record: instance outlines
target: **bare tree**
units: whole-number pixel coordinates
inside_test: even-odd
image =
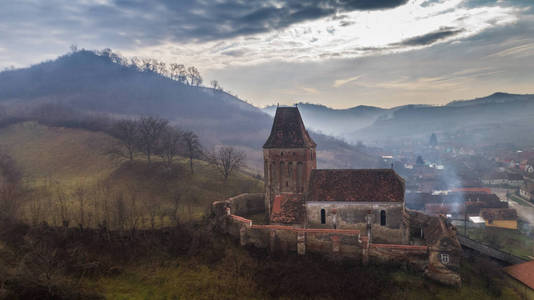
[[[244,152],[231,147],[224,146],[220,148],[210,155],[209,159],[211,163],[213,163],[222,175],[225,182],[233,172],[241,168],[244,164],[244,160],[246,156]]]
[[[196,86],[198,86],[202,84],[203,80],[200,74],[200,73],[196,67],[192,66],[192,67],[187,68],[187,77],[189,80],[189,85]]]
[[[197,135],[192,131],[187,131],[182,134],[182,135],[185,151],[186,154],[189,159],[190,165],[190,169],[192,174],[194,173],[193,166],[193,159],[199,157],[202,152],[201,144],[200,143]]]
[[[164,119],[157,118],[151,117],[142,117],[139,122],[139,146],[141,150],[146,156],[149,163],[151,162],[151,156],[156,149],[158,141],[159,141],[162,134],[168,126],[168,121]]]
[[[0,216],[11,217],[15,216],[17,211],[20,206],[21,187],[20,185],[22,176],[15,164],[14,160],[7,154],[0,153]]]
[[[79,221],[79,225],[82,229],[85,225],[85,205],[86,191],[83,186],[78,186],[80,187],[77,187],[74,193],[79,202],[79,214],[80,212]]]
[[[185,66],[182,64],[180,64],[174,63],[170,65],[171,75],[171,77],[172,79],[183,83],[187,83],[187,72]]]
[[[213,80],[210,82],[211,86],[215,92],[218,92],[223,90],[221,86],[217,80]]]
[[[170,168],[175,156],[179,153],[180,144],[182,140],[182,135],[181,131],[175,128],[170,127],[166,127],[162,133],[158,145],[157,150],[157,154],[165,161],[166,165]]]
[[[117,138],[118,142],[114,143],[110,149],[109,154],[116,156],[124,157],[132,161],[138,145],[139,139],[139,122],[135,120],[131,120],[125,119],[117,122],[113,125],[112,132],[113,136]]]
[[[172,209],[170,214],[172,219],[174,222],[175,226],[177,226],[179,225],[179,221],[178,212],[181,201],[182,195],[179,190],[175,190],[172,194]]]

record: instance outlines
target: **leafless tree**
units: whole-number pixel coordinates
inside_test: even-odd
[[[141,150],[146,156],[149,163],[151,162],[151,156],[157,148],[158,141],[160,140],[162,134],[168,126],[168,121],[164,119],[157,118],[151,117],[142,117],[139,122],[139,146]]]
[[[175,226],[178,226],[179,224],[178,212],[181,201],[182,195],[179,190],[175,190],[172,194],[172,210],[170,214],[172,219],[174,222]]]
[[[180,149],[180,144],[182,140],[182,135],[181,131],[175,128],[169,127],[167,126],[164,131],[163,131],[159,140],[157,149],[157,153],[165,162],[169,169],[172,165],[174,158],[178,153]]]
[[[17,211],[21,204],[20,202],[21,194],[21,180],[22,176],[15,164],[14,160],[8,155],[0,152],[0,216],[11,217],[15,216]]]
[[[87,190],[82,186],[80,186],[75,189],[74,193],[79,203],[79,215],[80,213],[79,220],[79,224],[80,228],[82,228],[86,225],[85,220],[85,202]]]
[[[217,168],[223,177],[225,182],[233,172],[241,168],[244,164],[244,160],[246,157],[244,152],[236,149],[230,146],[223,146],[210,155],[209,154],[209,159],[212,164]]]
[[[194,173],[193,164],[193,159],[198,157],[200,156],[202,152],[202,148],[197,135],[192,131],[187,131],[182,134],[183,144],[184,142],[185,153],[189,159],[190,165],[190,169],[192,174]]]
[[[213,80],[210,82],[211,86],[215,92],[218,92],[223,90],[221,86],[217,80]]]
[[[192,67],[187,68],[187,77],[189,80],[189,85],[196,86],[198,86],[202,84],[203,80],[200,74],[200,73],[196,67],[192,66]]]
[[[181,64],[174,63],[170,65],[171,77],[172,79],[183,83],[187,83],[187,71],[184,65],[182,64]]]
[[[131,161],[134,159],[134,155],[136,151],[139,140],[139,121],[126,119],[117,121],[113,126],[112,131],[113,136],[117,138],[117,140],[111,147],[108,154],[115,156],[123,157],[128,159]]]

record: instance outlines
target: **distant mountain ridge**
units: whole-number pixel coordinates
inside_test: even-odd
[[[523,137],[534,128],[534,95],[530,94],[521,95],[499,92],[488,96],[469,100],[457,100],[441,106],[412,104],[395,107],[388,109],[370,106],[360,106],[344,109],[334,109],[321,105],[306,103],[297,103],[307,126],[324,133],[342,138],[353,143],[360,141],[382,144],[390,140],[409,138],[426,138],[433,132],[440,132],[452,134],[459,130],[468,130],[463,138],[486,143],[499,142],[534,143],[534,137],[532,141]],[[275,106],[270,106],[263,109],[266,113],[273,114]],[[470,130],[476,130],[476,134],[470,137]]]
[[[248,157],[257,168],[262,168],[261,148],[267,137],[272,125],[272,117],[256,107],[223,91],[200,86],[191,86],[171,79],[151,71],[142,71],[135,67],[114,62],[111,57],[98,54],[92,51],[82,50],[26,68],[0,72],[0,105],[12,104],[33,105],[41,103],[58,103],[78,110],[110,114],[120,116],[154,115],[168,119],[173,123],[182,127],[195,130],[208,148],[218,144],[232,145],[248,149],[249,153]],[[312,137],[319,145],[318,150],[325,153],[319,162],[330,167],[375,167],[379,159],[339,140],[320,134],[311,132]]]

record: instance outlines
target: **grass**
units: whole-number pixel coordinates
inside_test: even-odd
[[[128,267],[119,276],[106,276],[86,281],[86,286],[99,291],[107,299],[331,299],[328,290],[314,296],[309,296],[307,292],[299,291],[301,284],[296,285],[291,283],[291,277],[299,277],[292,273],[294,265],[306,258],[293,257],[274,273],[266,275],[272,277],[265,282],[265,275],[257,276],[256,274],[265,272],[258,261],[247,252],[228,244],[229,253],[219,263],[209,265],[199,258],[181,258],[158,264],[147,262]],[[445,300],[456,299],[520,299],[514,290],[506,286],[502,278],[494,278],[488,283],[474,262],[464,261],[460,271],[464,280],[462,288],[453,288],[441,285],[423,277],[421,273],[388,266],[374,265],[369,270],[364,267],[352,268],[342,275],[355,278],[355,286],[364,284],[359,278],[369,276],[368,281],[382,280],[384,284],[373,283],[383,288],[371,293],[374,299],[441,299]],[[336,283],[337,267],[330,270],[327,262],[314,262],[310,269],[323,268],[322,272],[315,275],[322,278],[308,279],[322,281],[324,285],[337,286],[342,289],[344,284]],[[231,272],[236,261],[241,261],[248,266],[245,271]],[[270,264],[273,258],[261,258],[264,264]],[[341,294],[338,289],[331,294]],[[300,268],[302,273],[311,272]],[[362,297],[356,293],[353,297]]]
[[[61,219],[67,218],[75,226],[82,222],[91,227],[106,220],[110,224],[120,205],[133,209],[126,211],[127,217],[138,219],[136,227],[169,226],[174,222],[170,216],[174,211],[174,198],[179,197],[178,216],[179,221],[199,220],[205,215],[213,201],[244,192],[263,192],[263,182],[248,174],[240,172],[236,173],[225,183],[215,168],[203,161],[194,160],[194,174],[190,173],[189,162],[186,158],[177,157],[172,170],[168,170],[158,157],[153,157],[153,163],[149,165],[141,154],[133,162],[113,160],[105,154],[114,139],[103,133],[76,129],[49,127],[33,122],[25,122],[0,129],[0,148],[12,156],[24,175],[24,184],[28,191],[26,200],[21,211],[22,218],[29,222],[35,223],[43,220],[55,225],[61,225]],[[122,216],[125,222],[134,222]],[[151,221],[157,214],[157,220]]]
[[[467,236],[472,239],[482,242],[500,250],[528,260],[534,255],[534,239],[517,230],[498,228],[468,228],[467,232]],[[464,234],[464,226],[458,226],[458,232]]]

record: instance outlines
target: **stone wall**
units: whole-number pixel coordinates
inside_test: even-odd
[[[294,251],[301,255],[308,253],[315,253],[336,258],[348,258],[359,259],[365,264],[370,260],[395,262],[408,264],[424,272],[429,277],[437,281],[450,285],[460,285],[461,281],[456,269],[459,263],[461,248],[451,228],[440,218],[428,216],[412,212],[402,215],[402,224],[406,223],[408,219],[413,219],[409,225],[416,228],[421,228],[429,237],[427,243],[419,245],[388,243],[369,242],[366,231],[357,229],[331,228],[306,228],[299,225],[290,226],[282,225],[257,225],[251,220],[238,215],[232,209],[249,214],[256,213],[259,206],[256,202],[262,202],[258,194],[244,194],[222,201],[214,202],[212,206],[214,221],[219,229],[237,239],[243,247],[247,245],[262,248],[267,248],[274,252],[283,252]],[[377,225],[372,227],[380,227],[384,230],[399,230]],[[443,255],[447,255],[446,262]],[[385,233],[376,232],[380,235]]]
[[[226,214],[226,208],[229,208],[234,215],[243,216],[247,216],[255,214],[263,213],[265,210],[264,193],[245,193],[222,201],[217,201],[213,203],[214,213],[221,215]],[[217,209],[221,209],[221,211],[217,211]]]
[[[359,202],[330,202],[322,201],[320,202],[306,202],[306,224],[308,227],[321,228],[334,228],[334,217],[336,224],[335,228],[346,229],[356,229],[366,233],[367,223],[366,218],[370,210],[372,229],[371,229],[373,241],[380,243],[392,243],[407,244],[408,241],[403,222],[403,203],[377,203],[369,202],[365,203]],[[383,227],[381,224],[381,211],[384,211],[386,216],[386,223]],[[326,216],[325,224],[321,224],[321,211],[324,209]]]

